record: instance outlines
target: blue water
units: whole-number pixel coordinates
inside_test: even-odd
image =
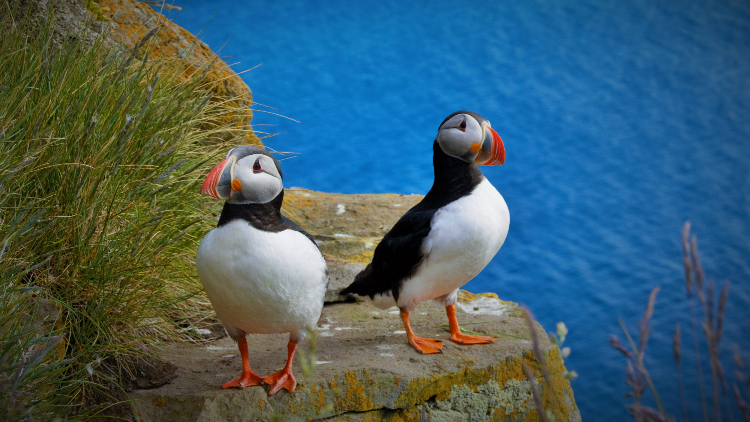
[[[280,113],[301,123],[260,112],[254,116],[255,129],[277,135],[263,142],[274,149],[302,153],[282,163],[286,185],[342,193],[426,193],[432,182],[431,147],[439,123],[454,110],[467,109],[485,115],[505,141],[507,164],[482,170],[504,196],[512,215],[508,239],[489,267],[466,287],[472,291],[496,291],[502,298],[528,305],[549,332],[562,320],[571,329],[567,343],[573,351],[566,364],[581,376],[572,384],[584,420],[627,420],[623,357],[608,346],[609,333],[619,333],[618,316],[634,330],[651,289],[661,285],[646,359],[670,413],[682,415],[670,340],[676,323],[681,322],[691,421],[701,413],[689,327],[679,236],[684,221],[692,220],[707,275],[732,281],[723,344],[725,373],[734,381],[731,345],[737,342],[750,360],[750,128],[750,1],[527,1],[327,1],[313,7],[309,1],[192,1],[175,21],[195,34],[205,26],[202,38],[239,71],[263,64],[243,76],[258,103],[253,109]]]

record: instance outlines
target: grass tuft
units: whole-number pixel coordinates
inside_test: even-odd
[[[99,38],[90,49],[74,41],[56,48],[52,43],[52,16],[44,27],[33,31],[17,20],[0,22],[0,159],[0,365],[0,420],[46,419],[58,416],[86,419],[102,411],[90,398],[114,393],[107,386],[132,369],[132,358],[149,355],[150,347],[166,337],[177,335],[173,325],[194,315],[204,315],[207,308],[202,302],[189,300],[201,290],[194,274],[193,255],[206,224],[198,190],[208,162],[239,140],[218,143],[214,134],[226,129],[218,124],[231,110],[210,100],[212,87],[203,80],[208,69],[185,76],[171,60],[148,60],[149,35],[126,58],[106,49]],[[36,310],[44,303],[54,310],[51,323],[39,324]],[[12,19],[12,13],[0,17]]]

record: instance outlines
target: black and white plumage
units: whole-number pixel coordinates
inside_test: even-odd
[[[503,198],[484,176],[476,165],[504,164],[505,153],[502,141],[486,119],[474,112],[460,111],[449,115],[440,126],[433,148],[434,184],[423,200],[401,217],[376,248],[372,261],[342,293],[369,296],[377,307],[386,308],[396,305],[401,309],[410,343],[421,353],[433,353],[441,351],[442,344],[436,340],[420,339],[412,334],[408,322],[408,313],[424,300],[436,299],[447,307],[453,340],[463,344],[485,343],[495,340],[489,337],[475,338],[461,334],[455,319],[455,303],[458,289],[481,272],[499,250],[506,238],[510,220],[508,208]]]
[[[270,395],[282,388],[293,391],[296,384],[290,369],[296,344],[304,338],[309,327],[316,325],[321,313],[328,279],[325,260],[311,237],[298,226],[281,215],[283,192],[281,170],[273,156],[260,147],[241,146],[230,151],[225,160],[214,168],[203,185],[202,192],[226,201],[217,227],[207,234],[198,249],[196,261],[199,277],[217,315],[232,338],[238,341],[243,360],[243,374],[237,379],[224,384],[224,388],[257,385],[263,382],[271,385]],[[289,332],[290,336],[288,364],[283,371],[268,377],[257,377],[249,368],[245,335],[251,333],[264,334]]]

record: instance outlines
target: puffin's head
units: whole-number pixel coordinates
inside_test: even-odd
[[[504,145],[500,137],[491,127],[490,122],[478,114],[468,111],[458,111],[447,117],[440,125],[436,140],[443,152],[450,156],[458,158],[466,162],[484,166],[491,165],[503,164],[505,160],[505,154]]]
[[[269,202],[278,196],[283,189],[281,170],[275,158],[262,147],[243,145],[230,150],[226,159],[212,169],[202,186],[201,193],[235,204],[261,204]]]

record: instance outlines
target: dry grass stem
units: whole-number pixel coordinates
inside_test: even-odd
[[[533,316],[528,308],[524,307],[521,307],[524,315],[526,319],[527,325],[529,327],[532,340],[533,348],[536,358],[539,363],[542,370],[543,375],[548,385],[551,383],[551,379],[547,365],[546,355],[542,353],[537,333],[535,327]]]
[[[522,367],[527,378],[531,386],[532,395],[534,400],[537,411],[540,421],[547,422],[546,412],[545,412],[541,395],[538,384],[531,369],[524,363],[522,363]]]

